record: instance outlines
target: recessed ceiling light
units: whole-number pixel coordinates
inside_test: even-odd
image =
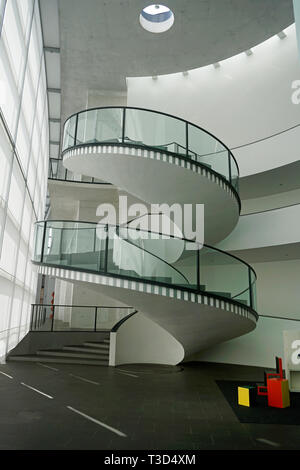
[[[153,4],[148,6],[143,9],[140,15],[139,20],[142,27],[146,30],[153,33],[161,33],[166,31],[170,29],[174,22],[174,15],[172,11],[166,6],[157,4]]]

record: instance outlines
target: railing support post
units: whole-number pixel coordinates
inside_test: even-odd
[[[43,236],[42,240],[41,257],[41,264],[43,261],[44,255],[45,241],[47,226],[47,221],[45,221],[44,224]]]
[[[232,178],[231,163],[231,155],[229,150],[228,152],[228,160],[229,176],[229,180],[232,185]]]
[[[52,319],[51,328],[51,332],[53,332],[54,328],[54,319],[55,311],[55,307],[53,304]]]
[[[249,287],[249,294],[250,308],[254,309],[253,308],[253,297],[251,277],[251,271],[250,267],[248,267],[248,271]]]
[[[78,119],[79,113],[77,113],[76,116],[75,126],[74,139],[74,146],[78,145],[77,144],[77,135],[78,123]]]
[[[94,328],[95,333],[97,330],[97,305],[95,308],[95,313]]]
[[[197,251],[197,263],[196,261],[197,269],[197,291],[200,291],[200,250],[198,246]]]
[[[185,131],[186,137],[186,156],[189,157],[189,140],[188,136],[189,138],[188,133],[188,122],[186,122],[186,127]]]
[[[107,224],[105,229],[106,231],[105,248],[105,263],[104,270],[107,274],[108,266],[108,256],[109,238],[109,227]]]
[[[125,139],[125,132],[126,116],[126,109],[124,106],[123,110],[122,123],[122,143],[124,143]]]
[[[33,303],[31,307],[31,318],[30,327],[30,331],[32,331],[33,323],[34,307]]]

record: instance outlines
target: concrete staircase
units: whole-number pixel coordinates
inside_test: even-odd
[[[88,341],[78,345],[71,345],[65,346],[60,349],[38,349],[35,354],[29,355],[9,355],[6,361],[13,362],[29,362],[52,363],[72,364],[109,366],[109,349],[110,345],[109,336],[101,341]]]

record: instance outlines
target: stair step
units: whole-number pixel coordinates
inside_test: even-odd
[[[93,365],[108,366],[108,362],[103,360],[95,359],[86,359],[66,357],[39,356],[35,355],[24,355],[20,356],[16,355],[14,356],[10,356],[6,359],[10,362],[32,362],[65,364]]]
[[[94,342],[90,341],[86,342],[83,343],[83,346],[94,348],[100,348],[98,349],[108,350],[109,348],[109,339],[108,342]]]
[[[100,356],[109,356],[109,350],[107,349],[96,348],[92,349],[92,347],[76,346],[67,346],[63,347],[63,350],[68,351],[82,352],[86,353],[85,352],[99,355]]]
[[[62,349],[63,350],[38,350],[36,354],[39,356],[45,356],[52,357],[50,356],[57,357],[76,358],[89,359],[99,359],[99,353],[95,354],[86,352],[87,353],[82,353],[73,351],[69,351],[69,352]]]

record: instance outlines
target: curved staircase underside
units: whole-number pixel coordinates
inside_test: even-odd
[[[171,155],[158,151],[113,145],[91,145],[68,150],[64,154],[64,166],[72,172],[101,178],[143,201],[148,204],[160,204],[165,203],[171,205],[175,203],[182,204],[204,204],[204,242],[210,244],[214,244],[224,239],[234,228],[238,222],[240,207],[239,197],[230,184],[222,177],[205,165],[200,165],[192,161],[187,161]]]
[[[176,288],[169,288],[145,282],[132,281],[120,278],[74,270],[43,265],[38,265],[38,273],[53,276],[70,281],[87,282],[99,292],[129,305],[133,305],[138,311],[152,320],[173,336],[182,346],[184,350],[184,358],[199,351],[210,347],[214,345],[251,332],[256,326],[257,314],[248,307],[237,303],[228,298],[223,300],[207,293],[198,294]]]

